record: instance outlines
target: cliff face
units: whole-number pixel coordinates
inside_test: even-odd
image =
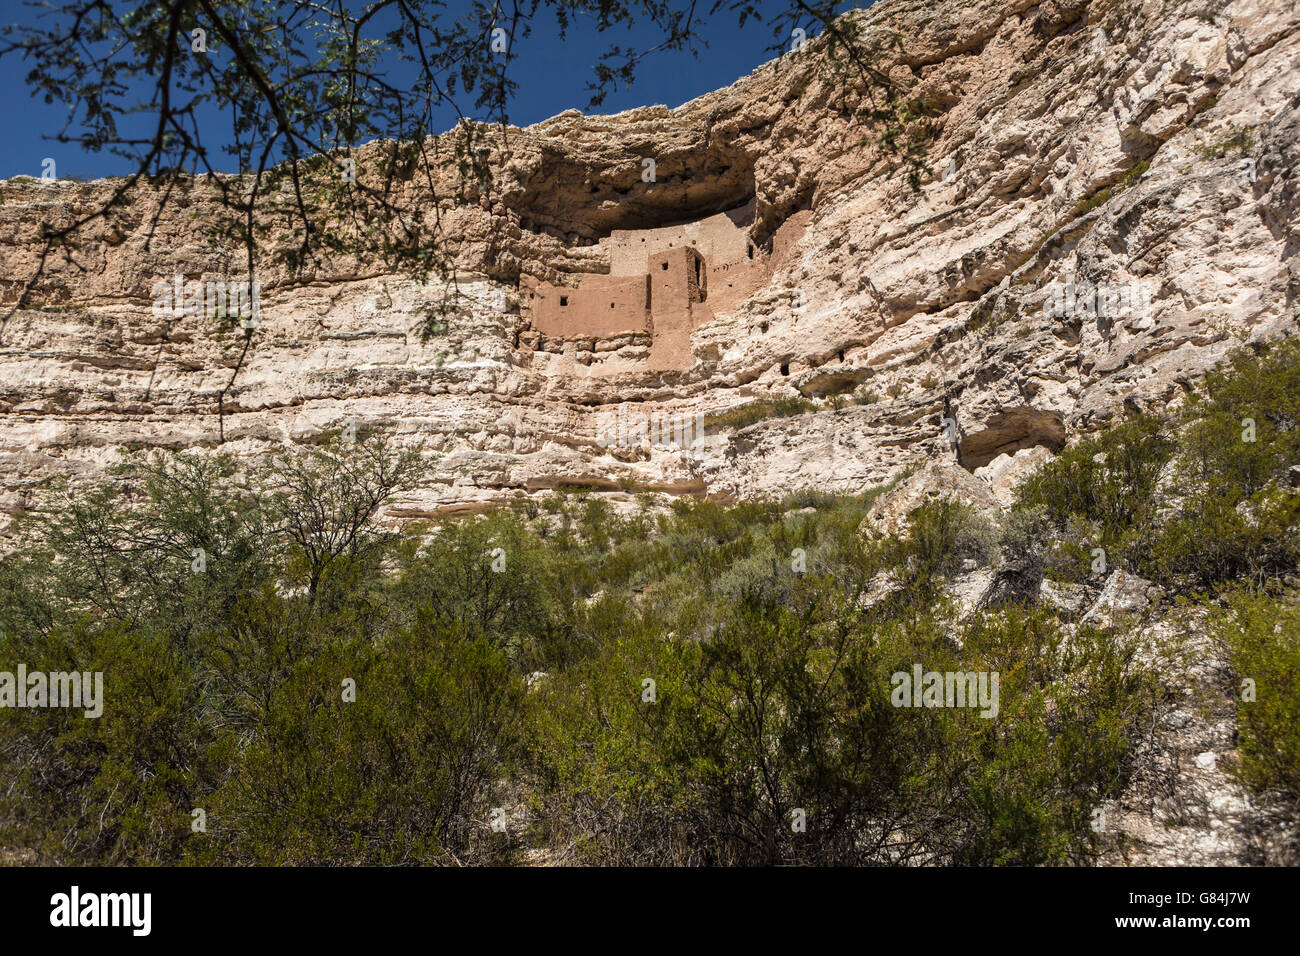
[[[225,401],[226,448],[245,455],[352,423],[422,440],[436,456],[436,480],[394,505],[391,518],[469,507],[577,481],[625,498],[633,486],[741,497],[803,486],[855,492],[930,457],[1004,469],[1003,453],[1039,446],[1055,451],[1077,431],[1127,408],[1169,407],[1240,338],[1282,335],[1300,320],[1300,11],[1289,1],[887,0],[859,15],[881,39],[882,69],[928,109],[924,172],[915,189],[906,166],[850,114],[868,92],[823,74],[813,54],[786,57],[723,89],[671,110],[657,106],[599,118],[569,112],[509,135],[492,150],[496,189],[440,209],[460,269],[452,312],[427,342],[419,332],[450,290],[353,261],[330,262],[301,281],[271,271],[262,276],[261,323]],[[210,202],[200,191],[153,223],[153,198],[135,193],[127,228],[97,233],[71,263],[60,259],[0,334],[0,521],[36,504],[36,486],[51,474],[94,475],[126,446],[192,447],[218,439],[217,400],[243,351],[241,335],[214,336],[208,316],[155,316],[155,284],[230,272],[234,253],[204,233]],[[578,274],[628,273],[612,259],[643,235],[656,240],[753,203],[741,223],[756,258],[731,296],[720,286],[721,262],[704,263],[708,294],[686,324],[621,319],[539,329],[526,300],[532,277],[555,291],[596,281]],[[37,267],[40,223],[69,221],[112,187],[16,179],[0,184],[0,269],[8,302]],[[652,444],[617,423],[695,421],[750,402],[802,394],[821,410]],[[841,402],[856,390],[874,403]]]

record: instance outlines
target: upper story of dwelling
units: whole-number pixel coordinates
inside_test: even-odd
[[[715,316],[730,313],[770,280],[774,269],[786,260],[807,222],[807,213],[798,213],[776,230],[768,250],[758,249],[749,236],[755,209],[753,203],[689,223],[641,230],[616,230],[599,242],[609,261],[609,272],[570,275],[563,286],[540,281],[526,274],[520,278],[524,309],[534,329],[553,337],[608,336],[631,332],[662,333],[691,330]]]
[[[599,246],[608,255],[611,276],[627,276],[643,274],[646,270],[647,257],[677,248],[690,247],[702,255],[710,270],[727,273],[731,267],[754,261],[758,253],[749,236],[754,214],[753,200],[744,206],[689,223],[639,230],[615,230],[600,241]]]

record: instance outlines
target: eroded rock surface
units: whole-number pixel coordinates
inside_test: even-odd
[[[225,446],[242,455],[316,438],[348,421],[391,428],[437,455],[435,479],[394,506],[395,516],[480,505],[576,479],[617,494],[631,485],[741,497],[804,485],[855,492],[927,460],[953,460],[950,419],[964,467],[975,469],[1027,448],[1057,449],[1081,429],[1132,408],[1167,408],[1238,339],[1282,334],[1297,327],[1300,90],[1300,11],[1282,0],[1174,3],[888,0],[858,14],[874,30],[907,36],[887,70],[935,111],[918,191],[903,164],[849,116],[863,90],[822,75],[811,58],[788,56],[721,90],[680,106],[589,117],[571,111],[511,135],[492,151],[497,191],[447,206],[442,218],[460,269],[447,325],[425,342],[418,333],[449,291],[350,260],[320,264],[305,281],[266,271],[261,323],[240,372],[241,335],[218,335],[204,318],[153,316],[151,288],[161,279],[229,273],[235,253],[207,237],[203,196],[166,211],[149,242],[151,200],[137,195],[129,229],[95,235],[74,263],[51,259],[48,276],[0,333],[0,521],[38,504],[37,485],[52,474],[94,475],[124,447],[190,447],[218,440],[217,398],[225,390]],[[520,305],[522,276],[563,287],[582,274],[611,273],[611,235],[627,242],[747,207],[746,235],[765,265],[758,280],[727,297],[713,274],[706,319],[677,328],[602,328],[590,337],[542,333]],[[37,268],[41,222],[68,222],[112,187],[15,179],[0,185],[0,255],[8,300]],[[688,447],[598,441],[603,418],[617,412],[687,419],[785,395],[813,396],[825,410],[695,437]],[[875,403],[832,406],[855,389]],[[656,159],[656,182],[642,182],[643,157]]]

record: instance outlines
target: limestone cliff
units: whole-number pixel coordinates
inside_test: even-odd
[[[944,0],[885,0],[860,15],[873,31],[906,39],[881,48],[885,71],[927,108],[924,171],[915,184],[901,159],[850,115],[865,90],[826,75],[809,54],[781,58],[727,88],[682,105],[587,117],[572,111],[493,141],[494,190],[440,210],[458,264],[453,310],[426,342],[419,331],[449,291],[361,262],[333,261],[296,280],[273,272],[262,276],[261,323],[225,401],[226,448],[242,454],[314,439],[346,422],[389,428],[436,453],[436,480],[391,508],[391,519],[475,506],[576,481],[625,498],[633,486],[740,497],[804,486],[856,492],[926,458],[979,468],[1023,447],[1058,449],[1075,433],[1126,408],[1169,407],[1239,339],[1294,331],[1300,282],[1300,10],[1288,0]],[[150,195],[134,193],[129,228],[95,233],[72,262],[60,259],[0,332],[0,510],[9,516],[36,505],[38,484],[51,475],[93,476],[127,446],[186,448],[218,439],[217,402],[241,354],[242,337],[214,335],[206,317],[158,318],[151,308],[155,283],[228,272],[232,255],[201,231],[209,201],[201,190],[154,222]],[[638,236],[705,235],[689,225],[738,210],[741,245],[710,237],[689,321],[654,323],[651,306],[610,304],[620,318],[592,326],[539,328],[524,300],[530,278],[555,290],[635,272],[621,256]],[[0,184],[0,257],[6,302],[36,269],[40,224],[69,221],[112,186],[15,179]],[[698,420],[747,403],[802,394],[820,410],[657,444],[608,436],[610,420]],[[724,295],[723,258],[744,273]],[[644,159],[655,160],[654,182],[643,182]]]

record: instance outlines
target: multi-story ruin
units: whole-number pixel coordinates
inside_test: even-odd
[[[747,231],[754,215],[752,204],[690,223],[642,230],[615,230],[600,243],[609,259],[608,274],[584,273],[575,277],[574,285],[557,285],[526,275],[521,278],[525,312],[536,330],[552,338],[603,337],[626,333],[646,333],[652,337],[650,364],[655,367],[677,367],[690,359],[690,333],[718,313],[730,312],[771,278],[774,256],[756,248]]]

